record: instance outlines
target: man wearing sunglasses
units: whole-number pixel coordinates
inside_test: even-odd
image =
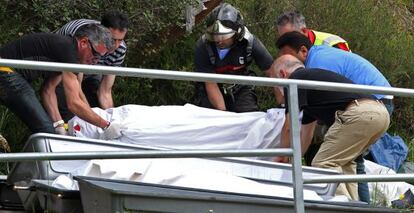
[[[101,24],[110,30],[112,34],[112,38],[115,45],[115,50],[109,52],[109,53],[102,57],[98,56],[95,64],[109,66],[123,66],[127,48],[126,44],[124,40],[129,25],[128,16],[118,11],[109,11],[104,14],[100,21],[88,19],[79,19],[71,21],[66,24],[55,33],[72,37],[73,37],[77,31],[87,24]],[[115,75],[91,75],[89,74],[84,76],[80,74],[82,89],[91,107],[99,107],[103,109],[106,109],[114,107],[112,95],[112,89],[115,79]],[[67,121],[73,117],[73,115],[67,108],[62,86],[59,84],[57,91],[60,112],[64,120]]]
[[[107,139],[112,139],[120,136],[120,124],[115,122],[112,123],[102,118],[90,108],[82,92],[76,75],[71,72],[44,72],[38,70],[14,69],[7,67],[0,67],[0,102],[7,107],[26,124],[32,133],[44,132],[45,133],[54,133],[63,129],[63,123],[60,122],[61,118],[58,110],[55,92],[56,85],[62,81],[69,109],[79,117],[94,125],[103,129]],[[0,57],[7,59],[29,60],[68,63],[92,64],[99,55],[104,55],[111,49],[113,49],[113,42],[110,31],[101,25],[91,24],[77,33],[74,38],[48,33],[38,33],[26,35],[3,46],[0,50]],[[30,83],[34,80],[41,77],[44,79],[40,92],[45,110],[41,105]]]
[[[243,23],[242,17],[239,11],[229,4],[223,3],[212,12],[207,19],[207,29],[204,35],[197,42],[195,53],[195,71],[198,72],[249,76],[256,74],[248,68],[253,58],[261,70],[267,70],[271,67],[272,61],[272,56],[258,39],[247,30]],[[197,83],[194,103],[199,106],[227,111],[240,112],[249,112],[258,110],[257,101],[257,97],[253,86],[247,85],[237,85],[219,84],[211,82]]]

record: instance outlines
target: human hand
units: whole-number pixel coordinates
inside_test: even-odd
[[[55,128],[55,133],[57,134],[64,135],[68,135],[68,133],[64,127],[62,126],[58,126],[56,127]]]
[[[122,136],[122,134],[121,130],[124,129],[123,125],[121,123],[115,122],[110,122],[108,126],[105,128],[103,133],[104,139],[109,140],[116,139]]]
[[[285,156],[279,156],[275,157],[271,160],[274,162],[285,163],[289,163],[289,158]]]

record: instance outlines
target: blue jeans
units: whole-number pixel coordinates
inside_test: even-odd
[[[37,98],[35,93],[33,89],[29,83],[19,73],[15,72],[10,73],[0,72],[0,102],[4,105],[25,123],[32,133],[44,132],[45,133],[54,133],[54,130],[52,121]]]
[[[386,108],[390,116],[390,118],[394,110],[394,106],[393,101],[392,99],[381,99],[381,100]]]
[[[359,200],[365,202],[369,204],[370,202],[370,198],[368,184],[367,182],[359,182],[358,185],[358,192]],[[359,157],[355,159],[356,164],[356,172],[358,175],[365,174],[366,174],[365,169],[364,160],[361,154]]]

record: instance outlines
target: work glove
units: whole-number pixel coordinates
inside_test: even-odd
[[[59,127],[55,127],[55,133],[57,134],[64,135],[68,135],[68,133],[66,129],[62,126],[57,126]]]
[[[103,139],[107,140],[111,140],[116,139],[122,136],[121,130],[124,129],[123,125],[121,123],[115,122],[110,122],[109,126],[104,129],[103,135]]]
[[[55,133],[57,134],[64,135],[68,135],[68,134],[65,128],[64,127],[64,121],[62,120],[58,120],[60,121],[57,121],[53,123],[53,127],[55,128]]]

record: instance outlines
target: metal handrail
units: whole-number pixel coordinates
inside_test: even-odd
[[[325,176],[309,177],[303,180],[305,184],[316,183],[325,183],[346,182],[387,182],[408,181],[414,181],[414,174],[405,174],[383,175],[368,175],[364,174],[366,175],[339,175]]]
[[[286,156],[293,156],[293,151],[289,148],[280,148],[278,149],[268,149],[246,150],[162,150],[152,151],[148,150],[144,151],[102,151],[80,152],[64,152],[42,153],[32,153],[28,152],[22,153],[12,153],[0,154],[0,162],[11,161],[20,161],[43,160],[79,160],[102,159],[117,159],[140,158],[192,158],[197,157],[201,158],[222,157],[263,157]]]
[[[377,93],[382,94],[414,97],[414,89],[396,88],[350,84],[314,81],[302,80],[284,79],[261,77],[226,75],[222,74],[220,75],[208,73],[200,73],[180,71],[160,70],[139,68],[117,67],[105,66],[62,63],[31,61],[24,60],[4,59],[0,58],[0,66],[7,66],[24,69],[31,69],[49,71],[59,71],[82,72],[86,74],[112,74],[120,76],[139,77],[174,80],[201,81],[205,82],[207,81],[221,83],[231,83],[251,85],[262,86],[287,86],[295,84],[300,88],[307,89],[345,91],[350,92],[376,94]]]
[[[304,182],[309,183],[313,181],[332,181],[339,182],[348,178],[353,181],[365,180],[368,181],[370,177],[363,179],[364,175],[359,175],[359,177],[346,177],[342,179],[335,177],[330,178],[322,177],[303,180],[301,162],[301,146],[299,136],[299,123],[298,119],[299,111],[297,106],[298,102],[297,92],[299,88],[303,89],[324,90],[361,93],[394,95],[401,96],[414,97],[414,89],[396,88],[337,83],[303,80],[281,79],[245,76],[225,75],[220,75],[205,73],[184,72],[180,71],[159,70],[136,68],[101,66],[47,62],[30,61],[6,59],[0,59],[0,66],[7,66],[16,68],[41,70],[48,71],[59,71],[82,72],[88,74],[114,74],[120,76],[141,77],[165,79],[225,83],[231,83],[262,86],[283,86],[288,88],[289,98],[288,97],[289,107],[291,138],[293,150],[285,150],[286,153],[273,150],[273,154],[293,154],[293,169],[292,173],[293,177],[295,212],[304,213],[304,207],[303,186]],[[23,160],[23,157],[14,154],[0,154],[0,161],[6,161],[14,156],[15,160]],[[42,153],[34,153],[30,156],[31,160],[40,159],[44,156]],[[58,156],[62,153],[52,153],[57,155],[50,154],[48,159],[53,158],[58,158],[62,159],[69,156]],[[186,151],[182,150],[180,153],[173,151],[168,151],[172,157],[180,154],[184,155]],[[124,157],[130,154],[137,157],[143,153],[125,153],[120,157]],[[402,176],[395,179],[402,180],[412,179],[412,177],[403,178]],[[102,157],[104,153],[87,153]],[[247,155],[257,151],[251,150],[243,153]],[[196,151],[199,155],[206,150]],[[112,157],[111,155],[116,153],[108,153],[108,157]],[[78,157],[84,154],[86,153],[78,153]],[[159,153],[151,153],[155,155],[159,155],[162,151]],[[214,154],[219,157],[219,152]],[[379,176],[377,178],[384,178]],[[23,154],[28,155],[28,153]]]

